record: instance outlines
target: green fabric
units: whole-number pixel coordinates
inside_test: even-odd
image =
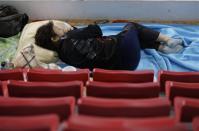
[[[8,38],[4,38],[0,37],[0,62],[7,60],[11,60],[14,56],[17,49],[18,41],[19,43],[20,34],[19,32],[19,34]]]

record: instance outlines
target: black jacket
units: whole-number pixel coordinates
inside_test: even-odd
[[[118,35],[105,37],[102,36],[102,32],[99,26],[97,25],[89,25],[88,27],[77,29],[75,29],[66,33],[65,38],[62,40],[58,51],[60,59],[64,62],[70,65],[81,68],[88,68],[92,70],[94,68],[114,69],[118,69],[119,64],[118,60],[121,58],[119,58],[118,49],[119,37],[116,36]]]

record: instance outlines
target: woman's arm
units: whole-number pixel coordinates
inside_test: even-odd
[[[69,31],[66,33],[68,39],[69,38],[78,39],[82,39],[95,38],[102,37],[102,31],[98,25],[88,25],[87,27],[81,28],[77,28],[73,30]]]

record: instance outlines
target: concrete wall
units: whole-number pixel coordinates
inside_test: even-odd
[[[31,19],[100,19],[105,18],[126,19],[150,20],[177,20],[181,21],[186,20],[199,20],[199,1],[195,0],[193,1],[175,0],[169,0],[171,1],[165,0],[8,0],[4,1],[0,1],[0,4],[7,4],[15,6],[20,12],[24,12],[28,14]]]

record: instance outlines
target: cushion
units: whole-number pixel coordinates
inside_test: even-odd
[[[18,58],[20,58],[21,52],[23,49],[31,45],[35,46],[34,47],[35,57],[39,62],[46,63],[50,63],[58,61],[58,54],[56,52],[49,50],[43,48],[36,45],[35,44],[35,36],[37,29],[43,25],[48,23],[50,21],[48,20],[44,20],[46,21],[42,21],[34,22],[30,23],[25,26],[22,32],[19,42],[16,54],[15,53],[15,57],[12,62],[14,63],[15,67],[21,67],[17,64],[20,63],[16,61],[18,61]],[[62,28],[64,28],[66,32],[72,29],[73,29],[73,27],[66,23],[62,21],[54,20],[52,20],[54,23]]]

